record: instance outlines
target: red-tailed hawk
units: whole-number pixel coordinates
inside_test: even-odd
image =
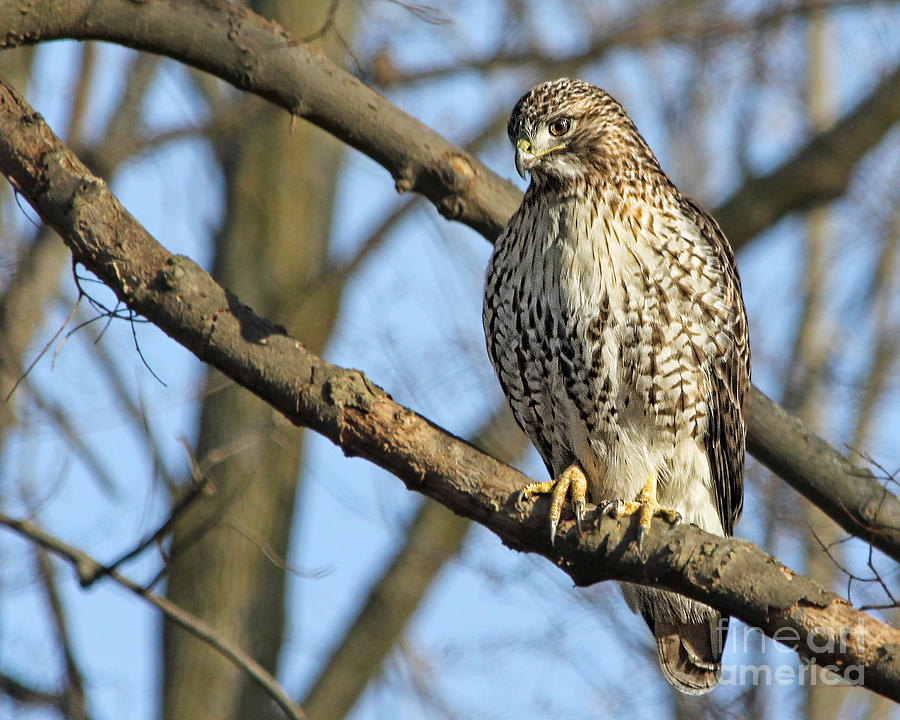
[[[656,516],[693,523],[714,534],[730,535],[741,512],[745,442],[744,404],[749,385],[750,365],[747,322],[734,255],[716,222],[675,187],[621,106],[604,91],[586,82],[564,78],[534,87],[515,105],[508,126],[519,174],[531,173],[531,182],[521,204],[497,242],[487,275],[483,318],[488,351],[515,416],[543,458],[554,481],[527,485],[522,497],[551,492],[550,531],[553,539],[565,497],[570,494],[579,526],[586,499],[639,515],[639,539]],[[667,591],[622,584],[629,607],[643,615],[654,634],[664,675],[676,688],[689,693],[707,692],[718,682],[727,621],[715,609]]]

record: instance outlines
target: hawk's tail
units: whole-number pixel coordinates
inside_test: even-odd
[[[631,585],[623,584],[623,591],[630,606],[644,617],[655,637],[660,665],[666,679],[679,690],[688,694],[703,694],[713,689],[721,676],[721,661],[728,625],[728,618],[723,619],[718,611],[706,605],[691,600],[675,593]]]

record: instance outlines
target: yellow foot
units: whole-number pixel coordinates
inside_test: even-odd
[[[642,548],[644,538],[651,525],[653,517],[660,516],[673,525],[681,520],[681,513],[677,510],[660,505],[657,499],[657,482],[655,474],[649,477],[637,500],[631,501],[615,501],[609,505],[611,509],[613,516],[617,518],[638,513],[639,524],[638,535],[638,547]]]
[[[586,501],[587,479],[582,469],[577,462],[572,464],[555,480],[543,482],[533,482],[526,485],[521,490],[516,504],[518,508],[522,510],[522,502],[540,494],[551,494],[551,503],[549,512],[551,545],[554,544],[557,526],[561,515],[561,510],[567,494],[571,494],[578,532],[582,531],[582,518]]]

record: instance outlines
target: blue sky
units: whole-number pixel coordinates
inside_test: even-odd
[[[368,691],[353,718],[437,717],[442,700],[465,717],[653,717],[668,711],[668,691],[657,673],[644,623],[628,613],[613,585],[574,591],[567,577],[541,559],[512,552],[482,528],[473,530],[462,553],[437,580],[409,629],[405,652],[392,655],[384,678]],[[396,398],[461,436],[472,432],[501,399],[481,339],[481,283],[490,248],[482,238],[425,207],[413,213],[361,270],[350,287],[327,359],[364,370]],[[136,429],[89,355],[99,323],[77,334],[38,362],[30,381],[65,408],[80,438],[96,452],[117,483],[114,495],[103,491],[43,414],[25,404],[23,426],[3,451],[0,481],[4,510],[20,515],[37,505],[39,522],[61,537],[105,561],[128,549],[165,515],[160,488]],[[404,536],[404,528],[420,500],[389,475],[359,459],[348,459],[327,441],[310,435],[290,563],[301,575],[290,579],[290,627],[283,651],[281,680],[292,695],[300,695]],[[690,74],[696,59],[671,46],[639,58],[635,52],[615,52],[582,74],[619,97],[677,182],[712,207],[741,180],[729,147],[735,142],[734,114],[745,106],[746,46],[724,43],[700,80]],[[108,581],[83,592],[63,565],[60,577],[78,659],[84,668],[95,717],[149,719],[157,713],[159,616]],[[197,140],[184,140],[126,164],[111,185],[125,205],[167,248],[209,266],[210,244],[222,212],[222,184],[207,147]],[[194,438],[203,370],[199,362],[150,325],[136,326],[141,352],[167,388],[156,382],[139,361],[128,325],[118,322],[106,331],[101,341],[142,403],[172,473],[187,472],[181,437]],[[766,391],[778,390],[795,319],[803,223],[787,218],[755,241],[738,257],[753,329],[755,382]],[[59,664],[28,548],[8,532],[0,535],[0,668],[37,683],[52,679]],[[422,26],[392,4],[376,4],[358,42],[362,49],[386,42],[400,67],[420,67],[496,47],[496,18],[483,4],[460,2],[451,7],[452,26]],[[496,111],[510,106],[532,81],[526,72],[507,71],[489,79],[470,72],[425,86],[389,91],[391,100],[457,142],[466,140]],[[762,172],[781,161],[806,138],[807,128],[795,87],[805,48],[803,23],[788,23],[765,61],[786,71],[783,85],[771,85],[749,101],[756,118],[747,141],[751,169]],[[833,93],[840,108],[857,101],[899,57],[897,10],[835,12],[834,39],[836,63]],[[333,232],[333,255],[347,258],[398,199],[387,171],[349,150],[342,167]],[[900,139],[896,131],[884,141],[868,179],[855,181],[850,197],[835,206],[833,228],[848,277],[864,277],[876,250],[870,198],[897,198],[878,184],[895,169]],[[834,284],[835,337],[848,346],[839,361],[825,430],[832,441],[841,443],[870,331],[854,315],[856,283]],[[687,136],[722,149],[700,178],[692,174],[662,115],[664,104],[693,82],[712,89],[720,108],[703,116]],[[28,97],[54,128],[64,126],[76,46],[54,42],[40,48],[38,70]],[[179,68],[167,62],[159,72],[147,103],[147,127],[160,130],[202,120],[205,112]],[[128,51],[101,45],[101,72],[87,127],[109,112]],[[567,11],[556,9],[541,20],[561,32],[543,34],[550,49],[562,51],[585,41],[583,29],[567,23]],[[74,284],[66,274],[60,280],[61,299],[36,337],[32,357],[57,329],[71,308]],[[517,181],[508,144],[500,137],[481,154],[488,166]],[[759,540],[765,509],[751,489],[738,534]],[[871,450],[889,467],[900,464],[900,453],[888,432],[880,430]],[[897,427],[896,382],[879,415],[882,428]],[[150,553],[127,569],[132,578],[147,579],[159,566]],[[779,543],[779,555],[788,565],[800,561],[799,544],[787,536]],[[640,697],[610,697],[604,687],[642,683]],[[533,477],[543,478],[544,468],[532,450],[518,465]],[[775,695],[790,708],[799,701],[794,688],[778,688]],[[409,689],[424,681],[437,699],[426,700]],[[339,528],[345,543],[318,542]],[[772,652],[778,662],[796,666],[796,657]],[[0,701],[0,719],[12,710]]]

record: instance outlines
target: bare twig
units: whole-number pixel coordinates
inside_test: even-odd
[[[3,402],[8,402],[19,386],[27,377],[35,366],[46,353],[73,318],[78,308],[81,298],[80,294],[68,316],[53,335],[47,342],[28,366],[16,381],[5,397]]]
[[[234,644],[221,636],[203,622],[167,600],[148,591],[116,571],[108,571],[107,575],[116,582],[155,607],[169,620],[218,651],[238,668],[245,672],[267,692],[287,716],[293,720],[302,720],[306,718],[303,710],[291,700],[272,675]],[[90,556],[48,533],[33,522],[17,519],[0,512],[0,524],[10,528],[47,551],[69,562],[75,570],[80,581],[83,585],[99,574],[103,574],[103,566]]]
[[[62,710],[66,718],[73,720],[88,720],[83,677],[75,658],[65,613],[57,587],[54,568],[44,549],[36,549],[35,553],[46,596],[65,661],[65,672],[66,682],[60,698]]]

